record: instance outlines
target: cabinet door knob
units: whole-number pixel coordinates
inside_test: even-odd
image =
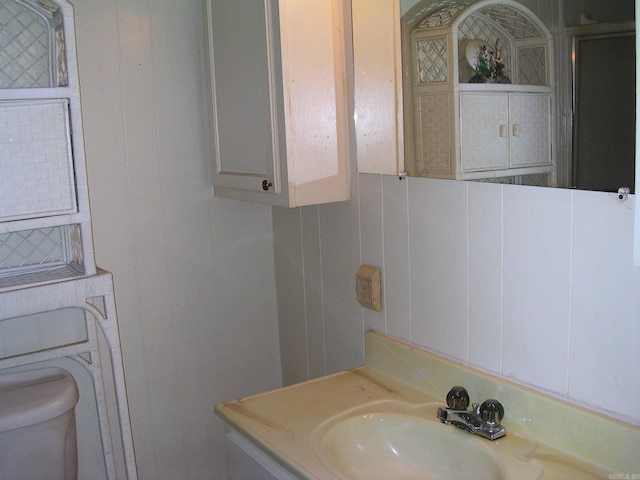
[[[272,186],[273,185],[272,182],[266,179],[262,181],[262,188],[264,191],[268,191]]]

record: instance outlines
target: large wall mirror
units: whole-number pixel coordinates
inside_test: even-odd
[[[598,2],[579,0],[508,0],[475,2],[426,0],[400,0],[402,38],[404,135],[404,165],[408,175],[417,176],[617,192],[623,186],[634,192],[635,176],[635,11],[633,0],[613,0]]]

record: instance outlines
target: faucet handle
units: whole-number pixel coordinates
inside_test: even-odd
[[[488,399],[481,404],[479,411],[483,427],[488,431],[492,433],[501,429],[500,422],[504,416],[504,409],[501,403],[494,399]]]
[[[448,407],[452,409],[459,410],[466,410],[470,402],[470,398],[465,388],[461,386],[453,386],[446,396],[446,402]]]

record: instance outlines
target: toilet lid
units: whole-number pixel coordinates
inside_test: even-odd
[[[66,413],[76,405],[79,397],[77,386],[70,372],[56,366],[4,374],[0,374],[0,432],[7,431],[44,422]]]

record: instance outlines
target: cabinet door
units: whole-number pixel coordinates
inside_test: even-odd
[[[462,172],[467,172],[504,169],[509,167],[508,153],[509,149],[508,126],[508,98],[506,93],[460,93],[460,139],[461,143],[460,156]]]
[[[358,171],[364,173],[396,175],[404,170],[404,154],[402,90],[402,66],[400,28],[400,0],[352,0],[353,43],[355,87],[356,135]]]
[[[232,428],[225,424],[228,468],[229,470],[229,476],[231,480],[297,480],[297,477],[285,470],[283,466],[255,445],[245,437]]]
[[[509,99],[510,123],[510,133],[511,137],[510,144],[510,156],[511,168],[527,167],[531,166],[548,165],[552,164],[550,123],[551,105],[550,95],[545,93],[511,93]]]
[[[280,60],[277,3],[263,0],[243,1],[207,0],[204,4],[207,32],[206,38],[210,96],[209,120],[214,171],[213,180],[214,188],[228,188],[270,195],[281,193],[280,172],[280,155],[285,155],[285,149],[280,145],[282,129],[281,93],[281,67],[276,63]]]
[[[349,181],[353,108],[350,14],[350,3],[345,0],[242,0],[204,0],[204,7],[207,50],[205,54],[210,91],[210,131],[214,172],[215,195],[224,197],[291,207],[347,200],[350,196]]]

